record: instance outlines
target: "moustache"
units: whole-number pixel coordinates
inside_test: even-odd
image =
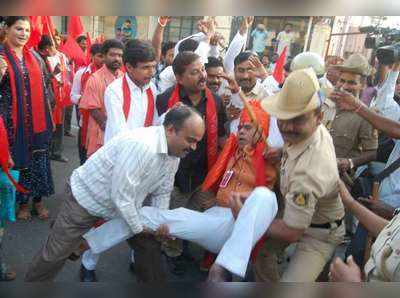
[[[199,84],[206,83],[206,79],[201,79],[196,83]]]

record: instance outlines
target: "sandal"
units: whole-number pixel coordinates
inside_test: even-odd
[[[19,208],[17,215],[17,219],[20,220],[30,220],[32,218],[31,213],[29,209],[29,208],[28,204],[21,204],[20,203]]]
[[[7,270],[7,266],[3,263],[1,264],[0,265],[0,281],[12,281],[16,279],[16,272]]]
[[[33,208],[32,212],[33,214],[38,216],[39,219],[43,220],[47,220],[49,217],[49,212],[47,208],[45,208],[43,202],[38,202],[33,204]]]

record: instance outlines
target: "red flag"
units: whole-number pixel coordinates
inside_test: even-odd
[[[92,41],[89,33],[88,31],[86,34],[86,47],[87,45],[86,54],[86,63],[89,64],[90,64],[90,49],[92,45]]]
[[[67,40],[64,44],[60,46],[59,50],[65,54],[70,60],[74,61],[75,64],[77,68],[86,65],[86,58],[85,54],[79,46],[75,39],[72,36],[68,35]]]
[[[282,84],[284,80],[284,67],[286,59],[287,46],[286,45],[281,54],[276,62],[273,74],[274,79],[280,84]]]
[[[66,42],[61,46],[59,50],[65,54],[69,59],[73,61],[75,65],[75,70],[83,66],[87,65],[86,56],[82,49],[81,49],[76,41],[77,37],[83,34],[83,27],[79,16],[71,16],[69,20],[68,27],[68,36]]]
[[[74,39],[78,37],[79,36],[84,34],[84,29],[79,16],[71,16],[69,20],[67,31],[68,31],[68,35],[73,37]]]
[[[38,44],[40,42],[43,31],[42,17],[40,16],[29,16],[31,27],[31,32],[30,37],[28,41],[26,46],[29,48],[32,47],[36,47]]]
[[[52,36],[53,38],[55,34],[55,27],[53,22],[51,18],[51,16],[42,16],[41,19],[42,17],[43,30],[43,34]]]

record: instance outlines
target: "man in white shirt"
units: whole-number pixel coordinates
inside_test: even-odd
[[[281,31],[276,38],[278,42],[277,49],[276,53],[280,56],[285,47],[287,47],[286,57],[289,57],[291,53],[291,45],[295,40],[296,36],[294,32],[292,31],[293,27],[293,25],[289,23],[287,23],[284,28],[284,31]]]
[[[398,62],[391,66],[387,74],[383,79],[383,82],[377,86],[377,95],[375,99],[371,102],[370,106],[378,111],[382,115],[395,121],[399,120],[400,114],[400,107],[398,103],[394,99],[395,92],[396,86],[396,82],[399,76],[400,67],[400,63]],[[379,66],[386,68],[389,66],[383,66]]]
[[[107,117],[104,142],[108,142],[113,137],[124,131],[130,130],[137,127],[150,126],[157,123],[158,115],[155,106],[155,99],[158,94],[155,86],[151,80],[155,73],[156,62],[154,49],[145,43],[143,43],[135,47],[126,49],[123,56],[126,72],[124,76],[114,81],[107,87],[104,98]]]
[[[151,80],[155,72],[155,66],[156,66],[154,49],[146,43],[139,43],[129,48],[125,49],[123,57],[126,71],[125,75],[112,82],[105,90],[104,101],[107,118],[105,132],[104,143],[108,143],[113,138],[119,134],[141,127],[156,125],[158,121],[158,115],[155,106],[155,99],[157,95],[157,91],[155,86]],[[82,257],[82,266],[80,272],[80,280],[88,282],[97,280],[95,273],[95,269],[99,258],[99,255],[87,250]]]
[[[160,264],[161,258],[160,244],[151,236],[143,234],[144,228],[140,213],[144,199],[149,197],[154,208],[168,209],[171,191],[173,187],[174,178],[180,159],[196,148],[197,144],[203,137],[205,129],[204,122],[197,112],[187,106],[181,105],[171,109],[165,116],[164,125],[133,130],[113,139],[90,157],[85,164],[74,171],[71,176],[65,199],[48,238],[43,247],[33,259],[25,277],[25,281],[50,281],[54,279],[71,253],[78,248],[83,235],[100,219],[108,220],[120,216],[128,225],[135,236],[128,240],[128,244],[135,249],[137,281],[150,282],[164,281],[164,273]],[[143,244],[142,238],[146,238],[148,246]]]

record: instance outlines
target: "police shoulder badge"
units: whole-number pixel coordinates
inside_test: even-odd
[[[298,206],[301,207],[305,207],[307,204],[308,200],[308,196],[306,194],[300,193],[299,194],[295,194],[293,198],[293,202]]]

